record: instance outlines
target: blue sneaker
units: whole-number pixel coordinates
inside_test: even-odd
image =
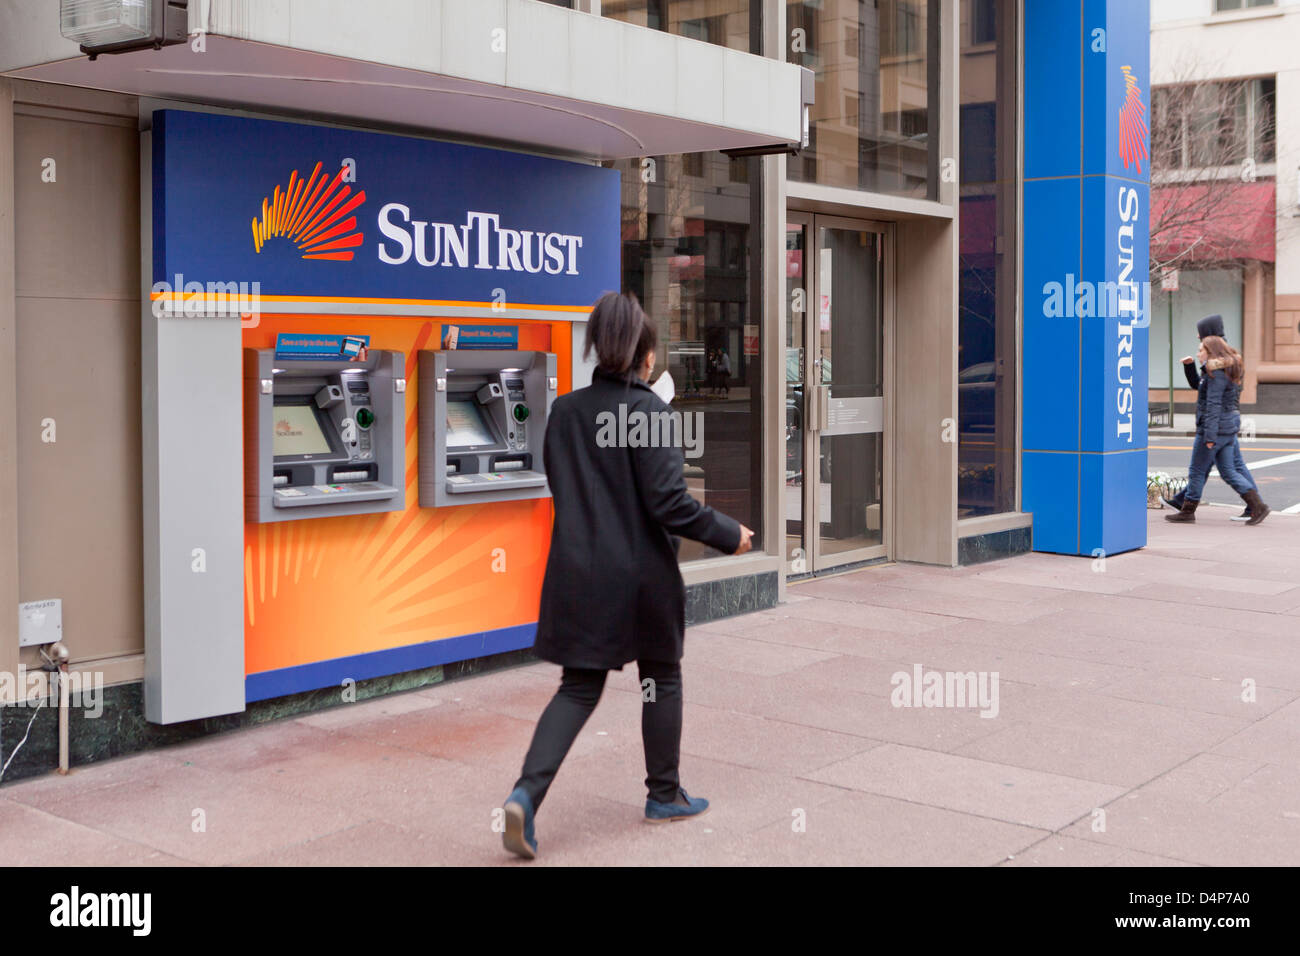
[[[664,803],[650,799],[646,800],[645,816],[646,822],[657,823],[677,821],[700,815],[706,812],[709,806],[709,800],[702,798],[691,798],[684,789],[679,789],[681,802],[671,803]]]
[[[516,788],[509,796],[504,806],[505,820],[505,829],[503,833],[503,846],[509,851],[526,859],[535,859],[537,850],[537,842],[534,836],[534,809],[529,795],[521,788]]]

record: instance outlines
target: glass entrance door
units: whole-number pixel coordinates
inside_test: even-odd
[[[889,226],[862,221],[789,213],[787,225],[786,460],[787,571],[792,575],[816,572],[839,565],[888,556],[890,546],[887,413],[888,379]]]

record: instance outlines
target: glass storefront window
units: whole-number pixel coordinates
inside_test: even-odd
[[[816,78],[816,102],[813,107],[809,146],[787,162],[790,180],[921,198],[936,199],[938,182],[938,0],[788,0],[787,5],[788,61],[812,70]]]
[[[960,73],[959,286],[959,373],[958,518],[1016,510],[1016,302],[1015,298],[1016,212],[1015,110],[1017,87],[1015,0],[961,0],[962,42]]]
[[[759,22],[763,0],[602,0],[601,14],[606,17],[746,52],[761,52],[761,34]]]
[[[671,372],[675,383],[674,409],[691,420],[696,447],[687,446],[686,479],[692,495],[754,529],[754,550],[762,550],[762,452],[763,446],[761,326],[761,160],[733,160],[717,152],[626,160],[613,164],[622,173],[623,286],[637,295],[648,315],[658,323],[660,343],[655,367]],[[682,562],[719,556],[717,551],[684,539],[678,555]]]

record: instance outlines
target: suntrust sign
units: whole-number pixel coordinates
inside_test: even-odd
[[[380,233],[392,243],[379,242],[378,249],[379,261],[392,265],[402,265],[414,259],[417,264],[428,267],[438,266],[460,268],[491,269],[535,274],[543,272],[549,275],[579,275],[578,250],[583,246],[584,236],[537,230],[502,228],[500,214],[474,211],[467,212],[464,224],[458,224],[412,220],[409,207],[396,202],[385,205],[379,212],[378,225]]]
[[[1142,320],[1144,298],[1140,295],[1141,287],[1145,282],[1145,268],[1140,282],[1135,270],[1135,231],[1141,210],[1140,198],[1136,189],[1121,185],[1118,190],[1119,200],[1118,208],[1119,224],[1116,229],[1116,241],[1118,334],[1116,349],[1116,437],[1131,446],[1133,439],[1134,384],[1134,326]],[[1146,299],[1149,308],[1149,295]]]
[[[1033,516],[1032,545],[1035,550],[1097,557],[1134,549],[1145,544],[1151,301],[1149,276],[1150,162],[1150,0],[1055,0],[1023,4],[1023,202],[1021,206],[1023,299],[1022,336],[1021,508]],[[1041,295],[1042,309],[1029,305]]]
[[[504,304],[523,310],[540,306],[552,319],[587,309],[603,292],[620,288],[619,174],[615,170],[516,153],[385,134],[166,109],[153,116],[153,280],[156,286],[179,274],[197,283],[247,283],[259,287],[264,310],[278,299],[319,299],[380,309],[384,303],[460,309]]]

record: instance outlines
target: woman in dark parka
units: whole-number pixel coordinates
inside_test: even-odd
[[[608,293],[596,304],[588,324],[584,356],[597,353],[592,385],[557,398],[548,417],[543,457],[555,508],[552,540],[542,589],[535,654],[564,668],[561,686],[541,716],[520,777],[505,804],[504,847],[526,859],[535,857],[534,815],[569,748],[599,700],[607,672],[637,660],[643,690],[642,731],[647,773],[646,819],[655,822],[684,819],[707,810],[708,801],[688,796],[677,779],[682,711],[680,660],[683,654],[685,591],[677,560],[677,536],[689,537],[727,553],[741,554],[750,549],[750,530],[690,497],[684,478],[679,422],[674,443],[651,440],[651,432],[669,422],[670,407],[649,389],[657,342],[656,330],[633,296]]]
[[[1248,479],[1237,471],[1234,462],[1240,424],[1239,400],[1243,370],[1242,357],[1219,336],[1207,335],[1201,341],[1198,356],[1206,373],[1199,378],[1195,436],[1187,484],[1178,514],[1166,516],[1166,520],[1174,522],[1194,522],[1196,510],[1211,467],[1217,467],[1221,477],[1244,499],[1251,514],[1248,525],[1257,525],[1271,512]]]

